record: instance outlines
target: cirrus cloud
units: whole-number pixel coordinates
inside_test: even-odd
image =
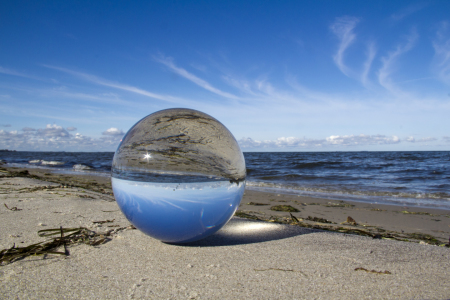
[[[342,73],[349,76],[351,72],[348,67],[344,63],[344,54],[346,50],[354,40],[355,40],[356,36],[353,31],[359,21],[356,17],[345,16],[336,19],[335,23],[330,26],[331,31],[339,38],[340,42],[337,53],[333,57],[334,61]]]

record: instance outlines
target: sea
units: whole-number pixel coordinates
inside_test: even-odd
[[[244,152],[247,170],[246,189],[265,191],[281,194],[290,194],[330,199],[394,205],[406,207],[436,208],[450,210],[450,151],[392,152],[364,152]],[[110,176],[113,152],[44,152],[0,151],[0,159],[9,166],[50,169],[60,173],[91,174],[102,176]]]

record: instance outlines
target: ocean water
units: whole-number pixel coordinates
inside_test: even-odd
[[[251,189],[264,189],[274,191],[284,191],[288,193],[313,196],[324,198],[406,206],[430,207],[446,209],[450,209],[450,152],[351,152],[277,153],[246,153],[247,171],[247,187]]]
[[[433,152],[282,152],[278,153],[272,152],[244,153],[247,171],[246,189],[263,190],[278,193],[286,193],[333,199],[396,205],[438,208],[450,210],[450,151],[435,151]],[[75,153],[63,152],[0,152],[0,159],[5,161],[10,165],[27,167],[50,168],[58,172],[72,172],[79,173],[94,172],[99,175],[109,176],[114,153],[110,152]]]

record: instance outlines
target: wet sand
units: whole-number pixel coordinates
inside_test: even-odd
[[[281,194],[274,194],[255,191],[246,191],[239,208],[240,212],[253,216],[259,219],[274,222],[298,223],[299,226],[352,233],[365,235],[365,231],[369,235],[413,241],[418,241],[437,244],[449,242],[450,232],[450,211],[446,210],[420,208],[366,203],[362,202],[342,201]],[[297,212],[274,211],[273,209],[284,209],[283,205],[294,208]],[[296,217],[298,221],[293,221],[292,216]]]
[[[0,250],[27,246],[47,239],[36,235],[42,229],[85,227],[95,233],[98,244],[78,242],[68,245],[68,255],[32,256],[0,265],[0,292],[5,299],[84,298],[214,299],[219,298],[301,298],[309,299],[414,298],[441,299],[450,298],[450,250],[447,246],[450,228],[449,211],[371,204],[266,193],[247,190],[236,216],[221,231],[199,242],[183,245],[165,244],[144,235],[133,228],[119,210],[112,195],[109,178],[55,174],[47,170],[0,168]]]

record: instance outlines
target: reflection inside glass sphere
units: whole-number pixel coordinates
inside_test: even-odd
[[[198,111],[187,109],[168,109],[151,114],[138,122],[125,135],[114,156],[112,166],[112,184],[115,197],[120,208],[130,222],[143,232],[164,242],[179,243],[192,242],[203,238],[215,232],[228,222],[238,207],[244,193],[246,172],[244,157],[235,139],[225,126],[211,116]]]
[[[238,207],[245,189],[245,183],[231,183],[227,181],[181,183],[159,183],[132,181],[112,178],[116,201],[128,220],[141,231],[157,239],[167,242],[183,243],[198,240],[215,232],[225,225]]]

